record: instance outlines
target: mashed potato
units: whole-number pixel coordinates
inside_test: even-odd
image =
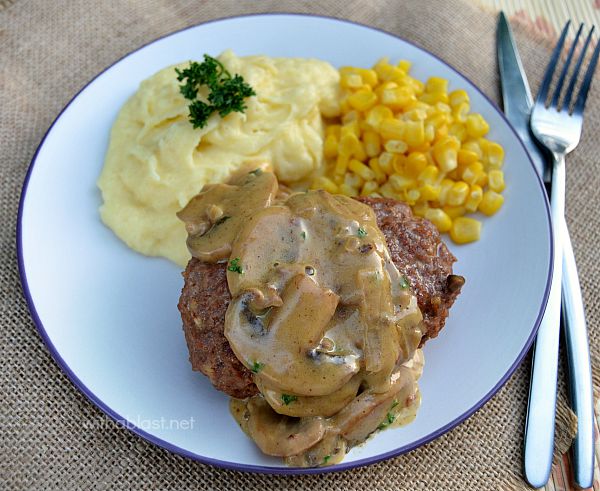
[[[164,256],[184,267],[190,256],[185,244],[187,235],[183,224],[175,215],[206,183],[223,182],[233,172],[250,161],[266,162],[271,165],[280,180],[288,184],[308,177],[322,166],[323,127],[322,116],[335,116],[338,112],[339,73],[324,61],[260,56],[238,57],[228,50],[218,58],[232,74],[239,73],[254,89],[257,95],[246,100],[247,110],[243,113],[233,113],[223,118],[214,114],[203,129],[194,129],[188,119],[188,102],[179,92],[179,86],[173,66],[164,69],[142,82],[139,89],[122,108],[114,124],[104,166],[98,182],[104,202],[100,209],[102,219],[128,246],[146,255]]]

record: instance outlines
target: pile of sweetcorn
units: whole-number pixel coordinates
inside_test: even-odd
[[[442,232],[448,232],[456,243],[465,243],[479,240],[482,222],[464,215],[477,212],[490,216],[496,213],[503,204],[504,176],[502,169],[504,152],[499,144],[485,138],[490,126],[479,113],[470,113],[469,95],[463,90],[448,91],[448,80],[433,76],[425,83],[409,75],[410,62],[403,60],[394,66],[382,58],[372,69],[346,67],[340,68],[341,100],[341,117],[327,124],[324,151],[326,163],[325,174],[315,178],[311,187],[349,196],[389,197],[408,203],[416,215],[429,219]]]

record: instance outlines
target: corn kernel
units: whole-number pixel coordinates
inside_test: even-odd
[[[452,114],[455,121],[462,123],[466,123],[468,118],[470,108],[468,103],[465,102],[453,107]]]
[[[393,199],[397,199],[399,197],[396,193],[392,188],[391,183],[388,181],[380,187],[380,192],[384,197]]]
[[[404,140],[408,146],[415,147],[420,145],[425,142],[425,137],[424,124],[422,120],[418,121],[409,121],[405,122],[404,129]]]
[[[355,197],[359,195],[358,190],[350,186],[345,183],[344,183],[339,186],[339,193],[343,195],[351,197]]]
[[[360,161],[364,161],[367,159],[367,155],[364,147],[364,143],[360,140],[359,143],[354,154],[355,158]]]
[[[374,157],[378,156],[381,151],[381,140],[378,134],[374,131],[370,130],[363,131],[363,140],[366,153],[368,157]]]
[[[474,140],[466,140],[462,145],[462,149],[470,151],[476,154],[479,160],[483,158],[483,152],[478,142]]]
[[[372,69],[358,68],[354,68],[355,71],[360,74],[364,83],[374,88],[378,83],[378,77],[376,72]]]
[[[448,85],[448,80],[438,77],[431,77],[427,80],[425,90],[430,93],[446,93]]]
[[[386,152],[382,152],[380,155],[378,160],[380,168],[388,175],[393,174],[393,164],[394,158],[393,154]]]
[[[399,110],[405,108],[408,104],[414,100],[414,94],[412,89],[407,86],[393,88],[387,89],[380,92],[379,99],[380,103],[394,110]]]
[[[469,97],[466,91],[461,89],[459,89],[449,93],[449,103],[451,107],[457,106],[462,103],[469,103]]]
[[[405,168],[406,156],[402,154],[394,154],[393,167],[394,173],[400,174],[402,175],[406,175]]]
[[[365,120],[368,125],[374,129],[378,129],[382,121],[388,119],[393,119],[394,115],[391,109],[382,105],[376,105],[367,112]]]
[[[452,123],[448,128],[448,135],[453,136],[462,142],[465,141],[465,140],[467,136],[466,129],[464,125],[459,123]]]
[[[400,140],[388,140],[384,145],[384,147],[387,152],[394,153],[402,153],[406,152],[407,148],[408,148],[406,143],[404,141]]]
[[[450,231],[450,235],[453,241],[459,244],[463,244],[475,241],[480,238],[481,230],[481,222],[471,218],[465,217],[458,217],[453,220]]]
[[[458,140],[452,137],[444,137],[435,143],[433,149],[433,155],[435,160],[443,172],[448,172],[456,168],[458,164],[457,161],[457,154],[460,144]]]
[[[334,171],[335,174],[342,175],[346,172],[348,166],[349,160],[349,156],[340,154],[338,154]]]
[[[505,189],[504,174],[501,170],[493,169],[488,172],[488,185],[491,190],[500,193]]]
[[[422,199],[426,201],[437,201],[439,198],[441,190],[441,186],[437,185],[425,184],[419,188],[420,194]]]
[[[353,155],[359,142],[358,138],[354,134],[350,132],[342,133],[338,146],[338,154],[350,157]]]
[[[504,151],[502,147],[498,143],[494,142],[488,142],[485,149],[484,161],[490,169],[498,169],[502,167],[503,163],[504,155]]]
[[[484,214],[490,216],[496,213],[501,207],[504,201],[503,195],[491,190],[489,190],[485,192],[484,191],[482,200],[479,205],[478,210]]]
[[[389,64],[388,59],[384,58],[376,63],[376,64],[373,68],[377,74],[380,80],[387,81],[401,79],[406,75],[401,69],[395,66]]]
[[[452,221],[450,217],[442,210],[437,208],[431,208],[426,211],[424,216],[428,220],[432,222],[440,232],[448,232],[452,225]]]
[[[490,127],[481,114],[476,113],[472,113],[467,116],[466,121],[466,125],[467,133],[470,137],[475,138],[481,137],[488,133]]]
[[[381,135],[384,139],[394,139],[399,140],[403,138],[404,132],[404,123],[396,119],[389,118],[382,121],[379,128]]]
[[[425,84],[421,81],[417,79],[408,76],[407,80],[408,84],[412,86],[414,93],[418,96],[422,95],[425,89]]]
[[[324,156],[327,158],[336,158],[338,151],[338,142],[336,137],[334,134],[330,134],[325,138],[324,147]]]
[[[465,206],[466,210],[470,212],[475,212],[482,200],[483,194],[482,188],[475,184],[471,186],[470,191],[464,206]]]
[[[389,176],[389,181],[395,191],[401,191],[416,187],[416,181],[413,179],[397,174],[393,174]]]
[[[421,196],[420,195],[420,191],[417,189],[410,189],[406,191],[406,202],[412,206],[413,206],[417,203],[416,202],[420,200]]]
[[[343,115],[341,119],[343,125],[349,125],[355,121],[359,122],[360,124],[360,117],[359,113],[355,110],[352,110]]]
[[[348,97],[343,97],[340,101],[340,105],[339,103],[340,109],[340,113],[343,114],[344,114],[350,111],[352,109],[351,108],[348,103],[347,98]]]
[[[481,162],[476,161],[467,165],[461,174],[461,178],[467,183],[471,185],[478,183],[482,175],[485,174]]]
[[[346,124],[342,125],[340,132],[340,140],[345,136],[343,135],[352,134],[358,138],[360,137],[360,126],[358,120],[352,120]]]
[[[379,184],[383,184],[386,181],[387,177],[385,173],[381,168],[379,164],[379,159],[375,157],[376,158],[371,158],[369,161],[369,166],[373,171],[375,173],[376,179]]]
[[[430,184],[432,185],[436,183],[439,175],[439,170],[436,166],[432,165],[427,165],[419,175],[417,180],[422,184]]]
[[[469,192],[469,186],[464,182],[460,181],[454,183],[448,191],[446,198],[447,204],[451,206],[458,206],[463,205],[466,199]]]
[[[346,88],[354,89],[359,88],[363,86],[363,80],[361,76],[357,73],[352,72],[348,73],[342,73],[343,68],[339,71],[341,72],[340,77],[340,83],[341,87]]]
[[[428,143],[429,142],[433,141],[435,137],[435,126],[431,123],[427,123],[426,125],[425,123],[424,133],[425,139]]]
[[[337,124],[333,124],[326,127],[325,134],[326,136],[333,135],[338,139],[339,139],[341,131],[341,125]]]
[[[360,89],[348,97],[348,102],[350,106],[357,110],[361,111],[365,111],[369,109],[375,105],[377,101],[377,96],[370,90]]]
[[[447,199],[449,191],[451,190],[455,182],[451,179],[445,178],[441,180],[440,187],[440,193],[438,198],[439,202],[443,205],[447,205]]]
[[[319,176],[314,179],[311,188],[314,189],[322,189],[332,194],[336,194],[338,191],[338,187],[332,180],[325,176]]]
[[[365,181],[360,175],[351,172],[347,172],[344,176],[343,182],[347,185],[357,190],[361,188]]]
[[[375,192],[379,187],[378,183],[374,181],[366,181],[362,187],[362,188],[360,192],[360,196],[368,196]]]
[[[356,174],[366,181],[375,180],[376,176],[373,170],[366,165],[355,159],[351,159],[348,165],[349,169]]]
[[[457,155],[457,160],[459,164],[469,164],[477,161],[478,159],[478,155],[474,152],[470,150],[463,148],[462,148],[458,150]]]
[[[408,175],[412,177],[417,177],[423,170],[427,165],[427,159],[424,153],[415,151],[410,153],[406,158],[405,163],[405,169]]]
[[[427,118],[427,114],[425,110],[420,108],[414,108],[407,110],[405,109],[401,116],[403,121],[423,121]]]
[[[406,60],[400,60],[397,65],[401,70],[408,74],[412,65],[412,64],[410,61]]]
[[[428,202],[418,202],[420,203],[416,203],[413,207],[413,213],[417,216],[421,217],[425,217],[426,213],[430,209],[428,204],[426,203]]]
[[[448,94],[441,92],[426,92],[418,96],[418,100],[419,100],[428,104],[433,105],[439,102],[448,103]]]
[[[466,208],[463,206],[451,206],[447,205],[442,207],[445,213],[446,213],[453,219],[460,217],[461,217],[466,214]]]

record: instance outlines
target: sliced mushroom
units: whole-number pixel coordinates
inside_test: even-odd
[[[384,382],[388,381],[398,356],[398,334],[394,324],[394,307],[391,296],[389,276],[378,269],[372,270],[364,269],[359,271],[357,277],[358,285],[362,293],[362,298],[360,306],[360,312],[364,327],[364,359],[366,371],[372,374],[376,374]]]
[[[282,206],[270,206],[248,218],[246,222],[240,229],[231,252],[231,257],[237,259],[242,268],[243,273],[228,270],[227,277],[229,289],[233,297],[251,288],[263,288],[267,285],[274,282],[282,286],[286,284],[291,276],[285,274],[285,266],[295,264],[299,258],[300,251],[303,246],[300,221],[294,221],[289,208]],[[297,266],[295,275],[301,269]]]
[[[369,434],[376,430],[380,424],[384,423],[388,413],[395,408],[395,402],[404,408],[408,401],[412,400],[417,389],[416,383],[410,369],[401,366],[393,373],[390,388],[387,392],[378,394],[368,390],[362,393],[334,417],[334,424],[339,427],[341,435],[348,441],[351,446],[359,443],[365,440]]]
[[[330,290],[319,286],[310,276],[298,275],[290,280],[281,297],[283,302],[283,306],[272,308],[263,325],[258,330],[253,316],[248,313],[248,305],[251,301],[246,294],[233,299],[228,308],[225,318],[225,334],[236,356],[265,382],[283,392],[309,396],[321,396],[330,394],[341,388],[359,369],[358,357],[354,355],[342,356],[326,356],[310,357],[311,352],[319,343],[336,309],[339,297]]]
[[[266,400],[269,404],[277,413],[289,416],[300,417],[320,416],[327,417],[334,415],[342,409],[353,400],[357,393],[361,382],[361,376],[356,375],[341,388],[333,393],[323,396],[310,397],[284,393],[265,384],[259,376],[255,378],[256,384]]]
[[[300,454],[284,458],[287,465],[299,467],[312,467],[333,465],[342,461],[346,453],[346,441],[334,431],[328,431],[323,439],[312,447]]]
[[[228,258],[231,251],[233,241],[237,235],[242,225],[255,213],[259,210],[269,206],[277,192],[278,186],[277,180],[274,174],[268,172],[250,173],[242,180],[236,181],[237,185],[223,184],[208,185],[185,206],[177,215],[181,220],[185,222],[188,233],[187,245],[191,255],[205,262],[216,262]]]
[[[239,421],[242,428],[255,442],[263,453],[273,456],[287,457],[300,454],[319,442],[325,435],[326,427],[324,419],[319,417],[311,418],[292,418],[276,413],[261,396],[255,396],[246,401],[246,410]]]

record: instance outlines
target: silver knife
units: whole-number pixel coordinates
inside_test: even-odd
[[[594,458],[593,397],[589,349],[582,296],[573,251],[566,224],[563,219],[562,227],[564,227],[562,297],[562,314],[569,369],[571,401],[574,411],[578,418],[577,433],[573,446],[573,456],[574,478],[577,485],[583,488],[591,487],[593,480]],[[547,165],[548,157],[538,146],[531,134],[529,123],[530,114],[533,103],[527,80],[507,18],[502,12],[498,20],[497,40],[498,58],[505,114],[522,140],[539,174],[547,185],[551,183],[551,166]],[[535,422],[529,421],[529,410],[526,430],[525,475],[530,484],[537,488],[545,485],[550,475],[552,458],[554,427],[554,415],[555,407],[547,407],[547,411],[551,414],[551,428],[535,428]],[[547,383],[548,390],[555,390],[555,382]]]

